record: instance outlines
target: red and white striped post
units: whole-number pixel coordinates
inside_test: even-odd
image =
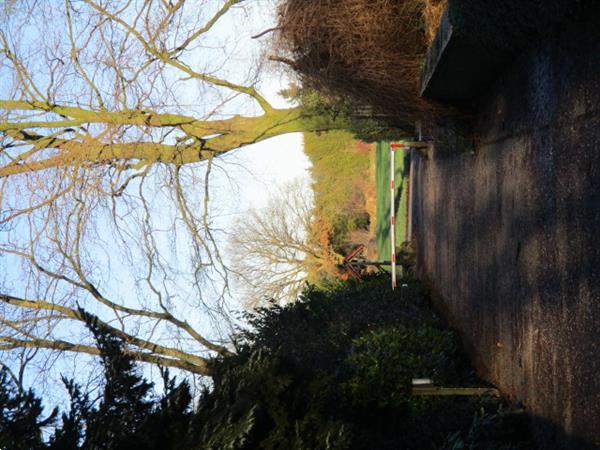
[[[405,148],[406,144],[390,143],[390,168],[391,180],[390,187],[391,191],[390,202],[390,230],[391,252],[391,260],[392,290],[395,290],[397,282],[396,280],[397,276],[396,271],[396,256],[395,233],[395,150]]]

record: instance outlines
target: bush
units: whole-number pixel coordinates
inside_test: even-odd
[[[437,385],[448,386],[460,384],[461,378],[454,360],[458,360],[456,339],[453,333],[428,325],[414,324],[410,326],[402,325],[385,327],[381,329],[369,331],[354,340],[351,352],[348,360],[352,368],[353,376],[347,383],[351,388],[355,401],[364,398],[383,407],[388,406],[404,407],[416,401],[409,396],[413,378],[432,378]]]
[[[283,57],[300,76],[305,86],[313,88],[326,96],[347,101],[355,107],[371,106],[376,114],[384,114],[398,127],[409,130],[414,129],[414,122],[440,109],[420,98],[420,74],[431,31],[426,29],[437,28],[436,24],[426,25],[424,17],[439,19],[442,0],[323,0],[318,1],[296,0],[284,0],[279,9],[279,30],[278,45]]]
[[[465,398],[441,398],[411,397],[410,392],[411,378],[426,376],[448,385],[468,385],[476,381],[462,354],[455,334],[445,329],[430,309],[418,285],[412,284],[402,290],[402,295],[390,292],[387,278],[371,277],[362,284],[346,283],[327,291],[309,288],[297,303],[261,309],[249,317],[252,328],[239,336],[237,356],[217,361],[215,365],[215,386],[200,402],[199,421],[203,424],[202,435],[206,437],[205,448],[378,449],[435,449],[452,442],[468,442],[474,418],[482,406],[495,413],[499,402]],[[494,415],[489,422],[498,425]]]
[[[313,370],[323,370],[334,372],[341,370],[347,359],[353,344],[353,340],[369,330],[381,327],[415,323],[424,326],[428,325],[441,327],[439,320],[428,307],[418,285],[412,284],[403,290],[402,302],[393,294],[385,277],[369,277],[363,283],[347,282],[339,285],[327,291],[312,287],[306,290],[300,300],[285,306],[274,305],[268,308],[260,308],[248,318],[253,330],[240,335],[249,348],[259,348],[282,353],[287,361],[293,366]]]
[[[412,376],[432,376],[440,382],[465,384],[474,381],[453,333],[445,329],[429,308],[418,286],[411,284],[395,295],[388,289],[388,279],[372,277],[362,284],[349,283],[327,291],[308,288],[299,302],[283,307],[263,308],[250,317],[253,328],[240,334],[237,340],[238,354],[213,361],[213,386],[204,392],[193,411],[188,385],[184,383],[178,385],[165,373],[165,394],[161,397],[152,394],[152,385],[139,375],[130,358],[123,354],[120,340],[91,325],[101,352],[106,381],[103,396],[94,402],[72,382],[65,382],[71,397],[71,408],[47,443],[41,440],[41,427],[55,421],[56,412],[41,420],[41,403],[30,391],[13,389],[5,371],[0,371],[0,399],[5,407],[0,416],[0,447],[43,450],[106,449],[298,449],[426,449],[529,448],[519,435],[505,433],[509,423],[495,400],[411,397],[409,391]]]

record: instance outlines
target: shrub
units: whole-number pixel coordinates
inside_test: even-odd
[[[298,0],[284,0],[279,7],[279,31],[277,44],[283,56],[280,60],[287,61],[300,76],[304,86],[311,87],[328,97],[347,101],[355,107],[371,106],[376,114],[382,114],[388,117],[392,124],[404,129],[413,130],[414,122],[438,111],[439,107],[427,102],[420,97],[420,75],[423,61],[431,31],[426,32],[427,28],[437,28],[437,24],[425,25],[424,17],[438,21],[443,1],[429,0],[323,0],[316,1]]]
[[[452,332],[428,325],[412,324],[412,326],[402,325],[385,327],[381,329],[368,331],[353,341],[352,349],[348,360],[352,368],[353,376],[347,383],[352,391],[352,396],[357,400],[364,398],[381,406],[391,406],[404,407],[416,401],[409,396],[413,378],[432,378],[436,384],[447,386],[459,384],[462,377],[458,372],[455,361],[459,360],[456,338]]]
[[[280,351],[292,366],[313,370],[338,371],[346,361],[353,344],[353,339],[360,337],[363,333],[374,328],[395,325],[417,323],[421,326],[439,324],[439,320],[427,306],[419,287],[415,283],[403,289],[402,302],[391,291],[384,277],[369,277],[362,283],[348,282],[338,285],[327,291],[312,287],[306,290],[298,301],[285,306],[274,305],[268,308],[260,308],[248,318],[253,330],[240,336],[252,348],[263,348],[273,352]]]
[[[410,283],[400,295],[390,292],[386,278],[372,277],[362,284],[349,283],[326,291],[309,288],[299,302],[283,307],[263,308],[251,317],[253,328],[238,335],[238,354],[213,361],[213,385],[203,393],[195,411],[190,407],[191,399],[187,383],[177,385],[166,373],[165,394],[161,399],[152,394],[152,385],[141,377],[130,359],[123,353],[120,341],[97,327],[92,329],[101,352],[106,381],[103,396],[94,402],[72,382],[66,382],[71,398],[71,409],[48,442],[41,442],[40,428],[55,419],[55,412],[45,420],[41,419],[41,403],[32,393],[11,388],[6,373],[0,370],[0,399],[5,407],[0,416],[0,447],[55,450],[88,449],[282,449],[420,449],[531,448],[518,435],[506,434],[505,415],[499,410],[497,401],[447,398],[418,398],[410,396],[408,390],[412,376],[430,375],[444,383],[473,381],[468,368],[460,354],[456,336],[445,328],[430,310],[418,286]]]
[[[206,393],[200,404],[199,420],[204,423],[202,435],[210,439],[205,448],[380,449],[434,449],[451,442],[467,442],[475,414],[483,406],[493,411],[498,410],[498,402],[464,398],[430,398],[409,396],[412,376],[432,376],[441,383],[465,385],[474,382],[472,373],[461,354],[456,336],[445,328],[431,311],[418,285],[411,284],[399,295],[390,291],[387,278],[371,277],[362,284],[345,283],[326,291],[309,287],[298,302],[284,306],[262,308],[249,317],[252,328],[239,336],[239,355],[216,362],[214,390]]]

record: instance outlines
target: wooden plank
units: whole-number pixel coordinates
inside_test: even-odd
[[[500,393],[497,389],[484,387],[482,388],[452,388],[432,386],[416,386],[412,388],[412,395],[419,396],[487,396],[500,397]]]

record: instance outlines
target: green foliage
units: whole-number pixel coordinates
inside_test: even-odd
[[[84,428],[85,424],[85,418],[93,408],[88,395],[82,392],[80,387],[74,382],[63,377],[63,382],[70,398],[70,408],[68,413],[62,413],[62,422],[61,426],[57,427],[49,443],[49,447],[53,450],[62,450],[77,449],[84,440],[85,436]]]
[[[371,143],[383,140],[392,140],[399,139],[406,136],[406,132],[394,126],[389,120],[384,117],[376,117],[368,113],[369,109],[360,107],[347,100],[328,98],[324,96],[314,89],[306,88],[297,88],[281,92],[287,97],[297,99],[308,114],[315,115],[326,116],[343,119],[347,125],[346,130],[356,139]]]
[[[97,409],[92,409],[91,405],[83,403],[82,408],[86,431],[86,446],[92,448],[105,449],[120,448],[131,448],[146,436],[138,432],[152,411],[153,403],[148,397],[152,388],[151,384],[139,376],[133,361],[122,353],[122,342],[116,337],[101,330],[91,317],[87,325],[94,335],[101,354],[102,365],[104,369],[105,381],[104,395]]]
[[[41,427],[52,423],[57,413],[56,409],[46,419],[42,419],[43,409],[41,400],[35,396],[32,390],[24,390],[11,379],[7,368],[1,368],[0,374],[0,449],[27,450],[44,449],[42,440]]]
[[[206,391],[200,402],[201,407],[196,420],[200,434],[200,440],[206,449],[233,449],[256,448],[257,443],[265,440],[269,429],[281,425],[278,419],[283,415],[282,397],[291,383],[291,379],[286,374],[278,358],[268,356],[260,350],[240,356],[225,359],[216,365],[213,380],[214,386],[212,391]],[[271,410],[271,415],[264,413]]]
[[[41,441],[40,428],[54,420],[54,413],[46,420],[41,420],[41,402],[29,391],[15,390],[5,372],[0,372],[0,400],[4,406],[0,420],[0,447],[41,450],[106,449],[198,449],[206,450],[277,449],[426,449],[528,448],[519,435],[505,432],[510,426],[497,401],[462,398],[428,398],[410,396],[412,377],[433,377],[438,383],[466,385],[475,381],[461,352],[455,334],[446,329],[430,309],[418,285],[410,283],[398,293],[390,292],[387,278],[371,277],[361,284],[348,283],[326,290],[308,288],[297,302],[288,305],[263,308],[248,316],[252,328],[239,333],[235,340],[237,354],[213,360],[213,385],[202,394],[195,412],[190,407],[191,399],[187,383],[176,384],[165,371],[165,394],[159,398],[153,394],[153,386],[141,377],[130,358],[124,353],[121,341],[96,325],[93,316],[87,320],[100,349],[106,382],[102,397],[95,403],[73,381],[64,381],[71,398],[71,408],[48,442]]]
[[[414,323],[410,326],[405,325],[391,326],[369,331],[353,341],[353,348],[348,360],[352,366],[354,374],[347,384],[351,387],[353,397],[357,399],[364,398],[381,406],[402,406],[415,401],[409,396],[412,378],[432,378],[436,384],[446,386],[459,384],[460,378],[455,362],[457,355],[457,344],[454,334],[429,325]]]
[[[87,324],[94,335],[100,351],[105,378],[103,394],[98,401],[93,401],[74,381],[62,379],[70,397],[70,407],[68,412],[62,414],[61,424],[55,425],[56,410],[45,420],[40,419],[42,411],[41,400],[31,391],[24,391],[16,388],[4,371],[0,372],[0,402],[3,406],[0,418],[0,448],[38,450],[53,450],[100,449],[115,450],[190,449],[195,439],[191,426],[191,397],[187,383],[176,384],[164,371],[165,386],[164,395],[160,397],[153,395],[153,385],[140,376],[134,363],[123,351],[123,344],[119,339],[97,326],[94,316],[87,316]],[[42,440],[42,427],[56,425],[54,432],[46,442]]]
[[[269,308],[261,308],[248,319],[254,331],[242,335],[252,348],[264,348],[272,352],[281,352],[293,366],[314,370],[336,371],[346,361],[354,339],[360,337],[365,331],[384,326],[396,326],[402,324],[418,323],[424,325],[439,325],[439,321],[427,306],[418,286],[413,284],[403,290],[403,302],[399,301],[397,297],[390,292],[388,283],[379,278],[368,278],[362,283],[349,282],[341,284],[329,291],[312,288],[307,289],[300,300],[285,306],[274,305]]]
[[[369,278],[363,284],[345,283],[326,291],[313,288],[307,289],[300,300],[292,304],[260,309],[248,317],[252,328],[238,336],[238,356],[215,361],[214,389],[206,394],[200,403],[199,420],[202,424],[203,448],[251,449],[256,448],[331,449],[433,449],[442,446],[455,435],[463,439],[469,432],[473,418],[481,405],[481,401],[471,399],[411,397],[410,388],[412,377],[430,377],[447,385],[468,385],[476,381],[460,350],[456,336],[445,328],[429,307],[418,285],[411,283],[399,295],[390,292],[387,278]]]
[[[200,447],[204,449],[277,449],[285,447],[301,449],[310,448],[320,448],[319,443],[332,441],[330,448],[346,448],[339,444],[347,441],[342,423],[324,418],[319,408],[333,400],[329,394],[330,377],[301,377],[278,356],[262,349],[257,349],[225,361],[215,367],[214,388],[201,399],[197,420],[199,427]]]

